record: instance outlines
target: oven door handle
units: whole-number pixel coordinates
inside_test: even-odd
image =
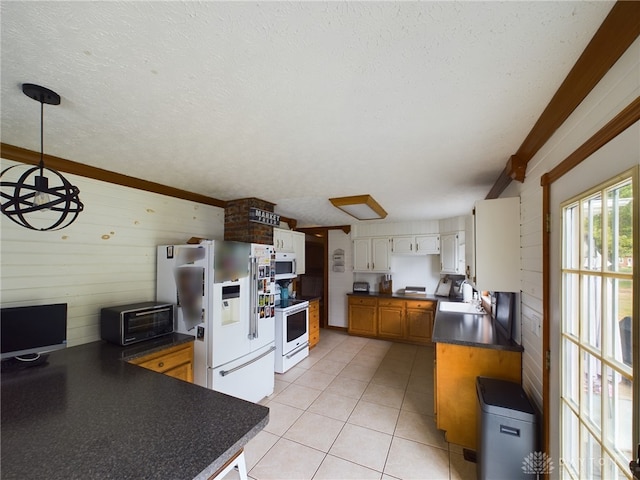
[[[308,347],[309,343],[307,342],[305,342],[305,343],[292,352],[286,355],[286,359],[290,359],[298,353]]]

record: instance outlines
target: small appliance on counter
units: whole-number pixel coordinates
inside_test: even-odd
[[[100,331],[102,339],[123,346],[169,334],[174,332],[175,324],[175,309],[174,304],[148,301],[132,304],[101,308],[101,314]]]
[[[426,296],[426,287],[420,286],[406,286],[404,290],[404,294],[406,295],[421,296]]]
[[[370,291],[370,287],[368,282],[358,281],[357,281],[353,283],[353,293],[359,293],[368,294]]]

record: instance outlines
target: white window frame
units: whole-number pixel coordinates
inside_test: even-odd
[[[628,365],[621,360],[619,339],[617,345],[610,334],[614,315],[605,318],[610,307],[616,312],[618,290],[606,288],[621,281],[631,281],[632,343],[638,338],[638,264],[639,260],[638,203],[640,185],[638,181],[638,168],[634,168],[561,204],[561,295],[560,350],[560,462],[562,478],[632,478],[627,462],[634,453],[632,438],[637,432],[631,418],[627,418],[628,432],[630,445],[621,452],[620,443],[610,437],[622,420],[617,382],[629,382],[632,386],[626,389],[632,393],[632,404],[629,414],[638,410],[638,386],[633,384],[634,377],[638,378],[637,357]],[[606,263],[608,244],[607,228],[602,228],[602,249],[604,253],[599,262],[594,255],[588,261],[585,252],[593,248],[591,232],[584,232],[585,201],[598,195],[606,200],[606,193],[628,179],[632,181],[634,206],[632,212],[633,232],[633,271],[629,273],[614,267],[609,268]],[[585,309],[600,315],[598,328],[585,322]],[[614,378],[610,385],[607,380],[605,387],[615,401],[597,402],[604,390],[605,379]],[[600,372],[600,393],[593,394],[599,386],[593,382],[595,368]],[[600,220],[602,225],[607,225],[608,209],[603,207]],[[579,215],[572,217],[572,226],[567,228],[569,210]],[[599,286],[598,295],[590,296],[595,288],[584,287],[587,281],[593,287]],[[567,242],[573,240],[572,248],[568,248]],[[601,418],[613,418],[613,420],[602,422]],[[637,344],[630,352],[637,352]],[[637,366],[634,376],[633,362]]]

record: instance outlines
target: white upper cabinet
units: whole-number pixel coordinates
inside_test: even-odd
[[[465,217],[465,235],[467,240],[466,244],[465,253],[466,260],[465,275],[466,280],[472,284],[475,284],[475,275],[476,277],[475,268],[476,263],[475,260],[475,215],[469,215]]]
[[[471,280],[478,289],[493,291],[516,292],[520,291],[520,201],[519,197],[506,198],[478,201],[475,206],[475,222],[473,226],[475,231],[475,249],[474,253],[475,269],[469,264]]]
[[[302,232],[293,232],[292,244],[293,242],[293,249],[296,255],[296,274],[299,275],[305,274],[306,270],[305,234]]]
[[[415,253],[413,249],[414,249],[414,236],[395,236],[391,238],[391,249],[392,253],[399,254],[411,254]]]
[[[421,254],[440,254],[440,235],[424,235],[415,237],[416,253]]]
[[[368,271],[370,268],[371,257],[370,250],[371,240],[367,238],[361,238],[359,239],[354,239],[353,244],[353,267],[354,271]]]
[[[277,252],[291,252],[296,254],[296,274],[300,275],[305,273],[305,234],[302,232],[298,232],[284,229],[274,228],[273,231],[273,243],[274,247]]]
[[[279,252],[294,252],[293,239],[293,231],[284,229],[274,228],[273,231],[273,242],[275,250]]]
[[[390,239],[387,237],[376,237],[372,238],[358,238],[353,240],[353,253],[354,271],[367,272],[387,272],[390,270],[389,255],[389,249]]]
[[[464,274],[465,268],[465,231],[459,231],[440,235],[440,246],[441,268],[441,273],[446,274]]]
[[[440,237],[436,234],[432,234],[428,235],[404,236],[395,236],[391,238],[391,252],[395,254],[408,254],[419,255],[438,254],[440,251]]]

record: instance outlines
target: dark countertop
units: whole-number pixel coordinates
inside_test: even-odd
[[[514,351],[524,351],[523,347],[501,335],[497,332],[490,314],[473,314],[450,312],[443,312],[438,309],[436,313],[432,339],[433,343],[445,343],[484,348]]]
[[[84,479],[206,479],[218,470],[268,423],[268,408],[179,380],[130,364],[125,361],[174,345],[194,340],[191,336],[175,334],[128,347],[120,347],[103,342],[95,342],[50,353],[47,365],[2,373],[1,384],[1,423],[2,479],[33,479],[37,478]]]
[[[397,292],[390,294],[378,293],[380,292],[360,293],[354,292],[352,293],[347,293],[348,296],[360,297],[383,298],[394,298],[408,300],[425,300],[434,301],[445,300],[449,301],[450,299],[447,297],[439,297],[432,294],[405,294]]]
[[[297,299],[309,301],[309,302],[316,301],[320,301],[322,297],[318,296],[298,296]]]

